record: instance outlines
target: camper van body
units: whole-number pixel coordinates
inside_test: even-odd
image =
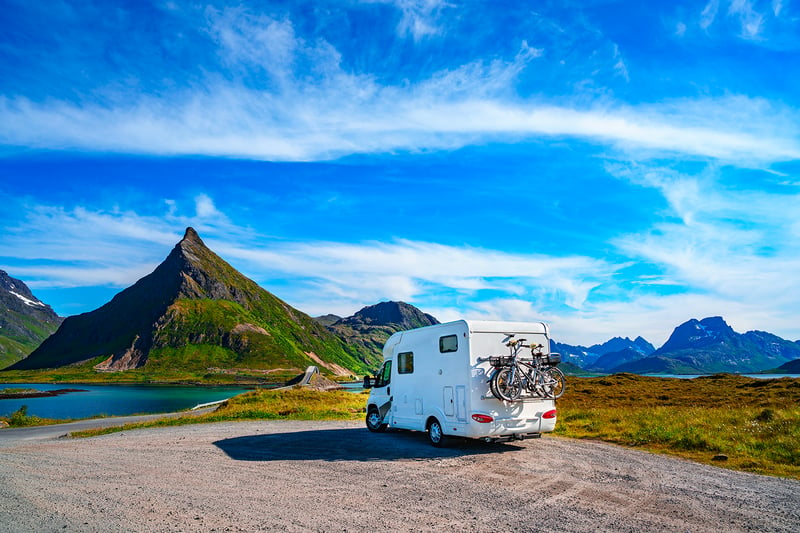
[[[555,403],[553,399],[525,397],[511,403],[497,398],[490,392],[489,381],[493,369],[488,360],[488,356],[509,355],[509,349],[505,344],[512,339],[526,339],[526,344],[542,346],[543,353],[549,353],[550,342],[548,325],[542,323],[479,321],[460,320],[396,333],[387,340],[383,350],[384,363],[373,382],[366,383],[372,388],[367,404],[367,427],[376,432],[388,427],[429,432],[432,443],[438,446],[444,436],[458,436],[491,440],[508,440],[535,437],[554,430],[556,421]]]

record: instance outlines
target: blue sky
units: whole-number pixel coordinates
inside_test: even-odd
[[[720,314],[738,331],[765,329],[792,340],[800,339],[800,33],[800,3],[796,0],[469,2],[426,0],[223,2],[36,2],[0,0],[0,267],[23,281],[63,316],[94,310],[161,262],[191,224],[214,251],[264,287],[306,313],[347,315],[384,299],[406,300],[445,321],[459,317],[548,321],[560,342],[591,344],[616,336],[643,336],[658,346],[684,320]]]

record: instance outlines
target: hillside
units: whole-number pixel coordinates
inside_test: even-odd
[[[25,283],[18,279],[11,277],[4,271],[0,269],[0,369],[5,367],[22,359],[33,351],[39,344],[56,330],[63,319],[57,316],[53,310],[34,296]]]
[[[395,332],[432,325],[440,323],[436,318],[407,303],[401,302],[387,301],[363,308],[352,316],[340,319],[332,322],[333,314],[316,318],[322,323],[327,325],[328,329],[334,333],[346,343],[350,352],[376,369],[382,361],[382,349],[387,339]]]
[[[168,256],[153,272],[117,294],[111,301],[94,311],[65,319],[58,331],[26,358],[10,367],[14,369],[39,369],[91,362],[98,371],[121,371],[143,368],[164,372],[193,370],[258,369],[304,369],[307,365],[316,364],[332,373],[344,375],[364,371],[368,365],[346,351],[342,341],[307,315],[291,307],[237,271],[208,248],[192,228],[187,228],[185,235]]]
[[[784,374],[800,374],[800,359],[794,359],[770,371],[770,373]]]

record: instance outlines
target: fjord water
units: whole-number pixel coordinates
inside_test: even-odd
[[[47,391],[63,389],[80,389],[82,392],[72,392],[50,397],[36,398],[6,399],[0,400],[0,416],[7,416],[16,411],[23,405],[27,405],[27,414],[47,418],[61,419],[173,412],[193,407],[199,404],[222,400],[246,392],[246,389],[230,387],[135,385],[89,385],[64,383],[52,384],[10,383],[12,384],[0,384],[0,390],[7,388]]]

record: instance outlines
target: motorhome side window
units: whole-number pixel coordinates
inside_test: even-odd
[[[458,335],[447,335],[439,338],[439,347],[440,353],[445,353],[456,352],[458,349]]]
[[[376,377],[376,381],[373,387],[379,388],[387,385],[390,383],[391,369],[391,360],[385,362],[383,366]]]
[[[409,374],[413,373],[414,369],[414,357],[413,352],[404,352],[398,354],[398,374]]]

